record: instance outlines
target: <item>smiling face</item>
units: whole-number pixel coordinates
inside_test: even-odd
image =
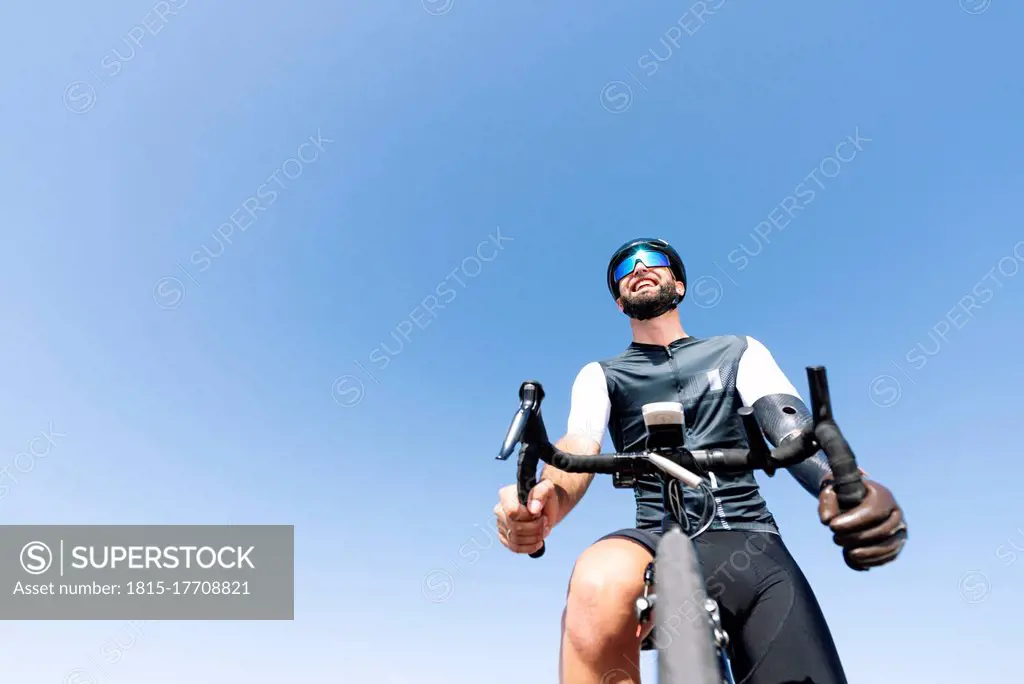
[[[681,298],[685,290],[681,282],[677,282],[670,267],[647,268],[642,262],[637,262],[635,269],[618,281],[619,297],[618,302],[620,309],[632,317],[641,318],[648,318],[650,313],[661,308],[666,308],[671,305],[677,296]]]

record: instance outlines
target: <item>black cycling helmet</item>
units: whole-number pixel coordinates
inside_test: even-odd
[[[621,260],[639,249],[645,248],[665,254],[669,260],[671,269],[676,279],[684,284],[684,289],[687,284],[685,266],[675,249],[664,240],[652,238],[637,238],[624,244],[617,249],[612,256],[607,267],[606,278],[608,287],[614,299],[618,300],[620,295],[618,285],[613,275],[615,268]]]

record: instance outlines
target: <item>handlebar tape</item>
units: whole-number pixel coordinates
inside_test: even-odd
[[[702,470],[722,473],[727,472],[744,472],[752,469],[752,461],[756,458],[749,449],[711,449],[691,451],[690,454],[697,466]]]
[[[519,452],[517,492],[520,504],[524,506],[528,505],[530,491],[537,485],[536,471],[539,459],[539,454],[534,447],[524,444],[520,448]],[[539,558],[543,556],[546,549],[543,541],[541,547],[537,550],[529,554],[531,558]]]
[[[828,460],[834,479],[833,487],[841,510],[848,510],[858,505],[864,498],[867,492],[858,467],[855,456],[849,444],[843,436],[835,422],[828,420],[817,423],[814,429],[815,435]]]
[[[556,449],[552,449],[552,453],[545,460],[554,467],[565,472],[576,473],[611,474],[615,474],[622,466],[622,457],[617,457],[613,455],[575,455]]]

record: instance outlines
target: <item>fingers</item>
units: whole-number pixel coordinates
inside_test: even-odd
[[[866,495],[862,502],[852,509],[832,516],[827,523],[834,533],[843,535],[871,529],[886,521],[894,510],[898,508],[894,498],[889,490],[883,486],[875,482],[865,480]],[[819,511],[823,504],[822,500],[826,495],[819,497]],[[834,492],[829,491],[830,498],[835,498]]]
[[[896,509],[880,524],[866,530],[844,533],[835,533],[833,539],[837,545],[845,547],[862,547],[886,541],[895,535],[898,531],[906,529],[901,510]]]
[[[531,490],[529,497],[528,507],[529,513],[535,516],[540,515],[543,511],[550,514],[550,510],[554,505],[556,500],[554,483],[549,480],[543,480]]]
[[[511,521],[505,526],[499,525],[498,532],[501,543],[515,553],[531,553],[539,549],[550,530],[543,520],[524,522]]]
[[[884,565],[896,559],[906,543],[907,539],[906,529],[901,529],[893,536],[881,544],[870,546],[844,549],[844,559],[848,566],[856,570],[863,570]]]
[[[512,550],[512,544],[509,538],[509,527],[512,521],[512,516],[518,515],[521,507],[516,492],[516,488],[513,484],[499,490],[499,501],[495,506],[493,510],[495,517],[495,523],[499,538],[503,545]]]
[[[519,503],[516,485],[512,485],[499,491],[499,503],[492,509],[495,515],[497,532],[501,543],[512,551],[518,553],[532,553],[542,546],[543,541],[550,532],[550,527],[547,516],[531,514],[527,508]]]
[[[499,501],[496,510],[500,507],[504,514],[508,516],[516,513],[521,507],[518,497],[516,485],[509,485],[499,490]]]
[[[828,486],[819,494],[819,507],[818,505],[819,518],[822,524],[827,525],[839,514],[839,510],[838,499],[832,487]]]
[[[819,498],[819,517],[822,523],[828,525],[833,532],[833,541],[844,549],[844,559],[848,566],[856,570],[865,570],[891,562],[898,556],[907,540],[907,526],[902,512],[889,490],[881,484],[865,480],[866,494],[864,500],[853,509],[843,512],[839,510],[837,497],[831,487],[824,489]]]
[[[540,549],[543,544],[543,538],[537,534],[528,534],[511,528],[499,532],[499,538],[504,546],[515,553],[524,554],[532,553]]]

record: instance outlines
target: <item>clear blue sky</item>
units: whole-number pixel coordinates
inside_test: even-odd
[[[871,4],[708,2],[719,10],[698,20],[685,3],[401,2],[130,2],[7,6],[0,22],[5,79],[0,378],[0,456],[19,480],[0,501],[5,523],[295,523],[296,620],[288,623],[151,623],[116,665],[101,656],[103,643],[138,630],[120,622],[3,624],[7,678],[26,684],[54,684],[79,667],[97,682],[337,681],[507,683],[555,681],[560,613],[571,562],[594,538],[632,521],[632,497],[601,480],[553,537],[542,562],[507,554],[489,533],[497,489],[512,481],[514,466],[493,461],[524,378],[544,382],[549,430],[563,431],[571,382],[584,363],[619,353],[630,333],[602,283],[608,253],[627,238],[650,233],[673,241],[687,259],[692,291],[680,312],[691,335],[748,334],[763,340],[801,390],[807,363],[828,366],[838,416],[866,469],[893,489],[910,520],[910,542],[898,564],[862,575],[849,571],[815,516],[815,502],[790,477],[760,478],[787,542],[816,587],[852,681],[983,681],[1005,671],[1018,644],[1024,564],[1006,554],[1010,542],[1024,549],[1019,440],[1024,255],[1021,4],[976,0]],[[50,425],[65,436],[22,473],[12,459]],[[236,225],[221,247],[213,236],[234,215]],[[477,246],[501,228],[502,251]],[[320,132],[322,149],[301,145]]]

